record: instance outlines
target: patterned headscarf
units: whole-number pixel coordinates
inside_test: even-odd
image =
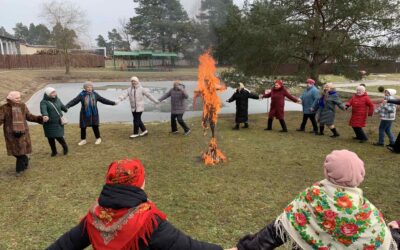
[[[156,207],[156,205],[148,200],[135,207],[116,209],[104,207],[100,206],[97,200],[89,210],[83,221],[85,221],[85,227],[88,233],[90,241],[94,249],[113,249],[136,250],[140,250],[140,242],[144,243],[148,247],[150,237],[161,221],[166,220],[166,215]],[[106,184],[110,185],[134,187],[140,187],[143,185],[145,176],[144,168],[140,161],[135,159],[126,159],[112,162],[109,167],[106,176]]]
[[[356,249],[369,250],[373,250],[377,249],[388,250],[397,249],[396,245],[386,224],[380,211],[369,201],[364,197],[361,189],[357,188],[344,187],[336,185],[327,180],[323,180],[316,183],[302,192],[285,208],[283,213],[278,217],[275,223],[278,229],[279,236],[283,239],[288,239],[287,244],[293,246],[298,246],[306,250],[324,250],[345,249],[352,250]]]
[[[134,159],[117,160],[111,163],[108,169],[106,176],[106,184],[116,184],[130,186],[138,187],[142,187],[145,179],[145,173],[144,168],[140,160]]]

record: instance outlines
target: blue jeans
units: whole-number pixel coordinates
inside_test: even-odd
[[[381,120],[379,128],[379,138],[378,143],[380,144],[384,144],[384,140],[385,134],[386,133],[389,138],[389,140],[390,144],[394,144],[395,142],[394,136],[391,130],[392,125],[393,121],[391,120]]]

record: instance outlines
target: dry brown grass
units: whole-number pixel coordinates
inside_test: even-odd
[[[89,134],[90,144],[78,148],[79,128],[75,125],[67,125],[66,138],[71,148],[70,155],[51,158],[41,126],[33,126],[31,131],[34,150],[32,157],[32,168],[19,178],[14,177],[14,159],[5,155],[3,135],[0,135],[0,215],[0,250],[28,250],[43,249],[63,233],[78,222],[100,192],[107,167],[112,160],[127,157],[137,157],[143,161],[147,172],[146,190],[151,198],[168,216],[172,223],[197,239],[219,243],[226,247],[233,246],[238,239],[245,234],[257,231],[275,218],[295,195],[311,184],[323,178],[322,166],[325,155],[335,149],[347,148],[356,152],[366,163],[367,178],[362,185],[365,194],[375,205],[381,209],[387,220],[399,219],[400,207],[398,192],[400,186],[398,176],[400,155],[391,154],[384,148],[379,148],[352,140],[353,132],[347,124],[350,113],[339,112],[337,126],[342,136],[336,139],[293,131],[299,124],[301,113],[287,113],[289,133],[285,134],[277,132],[279,124],[275,122],[273,131],[264,131],[266,120],[265,115],[250,116],[250,130],[231,131],[234,115],[222,116],[218,124],[218,144],[228,158],[228,164],[212,168],[205,167],[199,160],[200,153],[206,148],[208,139],[203,137],[199,118],[188,121],[194,132],[188,137],[181,135],[169,135],[169,124],[148,125],[150,136],[136,140],[128,140],[131,129],[130,125],[107,124],[101,127],[104,143],[98,146],[93,145],[93,137]],[[377,137],[378,118],[369,119],[367,131],[372,143]],[[400,128],[397,124],[393,131],[398,132]]]

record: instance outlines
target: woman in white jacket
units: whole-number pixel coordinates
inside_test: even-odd
[[[131,87],[128,88],[123,95],[118,98],[122,101],[128,98],[130,102],[131,106],[131,110],[133,115],[133,120],[134,126],[133,133],[129,138],[135,138],[140,136],[144,136],[148,134],[148,132],[142,121],[141,117],[144,110],[144,97],[146,97],[157,105],[160,102],[150,94],[149,90],[143,87],[140,83],[137,77],[133,76],[131,79]],[[139,135],[139,127],[142,132]]]

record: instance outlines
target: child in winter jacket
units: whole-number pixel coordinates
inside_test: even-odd
[[[358,86],[356,90],[356,94],[352,97],[346,105],[347,108],[352,106],[352,115],[349,124],[353,129],[355,133],[356,137],[353,139],[359,140],[361,144],[369,139],[363,130],[366,125],[367,115],[372,117],[374,110],[374,106],[369,97],[364,86]]]
[[[373,145],[378,146],[383,146],[384,144],[384,140],[385,132],[389,139],[389,145],[393,145],[395,143],[395,139],[393,134],[391,130],[392,124],[395,119],[396,115],[396,105],[391,103],[383,103],[374,111],[379,114],[381,120],[379,128],[379,137],[378,142],[374,143],[373,144]],[[384,99],[389,100],[393,99],[396,94],[396,90],[392,89],[386,89],[385,91],[385,95]]]

